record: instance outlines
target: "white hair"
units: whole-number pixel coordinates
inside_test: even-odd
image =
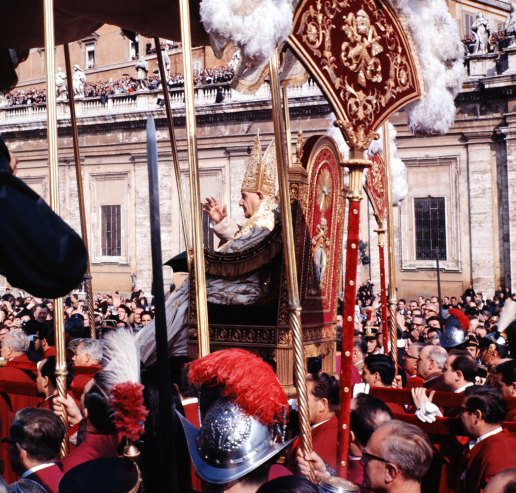
[[[428,353],[428,358],[436,363],[441,371],[444,367],[445,363],[448,356],[447,350],[440,346],[432,346]]]
[[[99,340],[87,338],[84,338],[79,340],[76,346],[76,351],[89,355],[91,359],[99,363],[102,361],[103,353],[103,349],[102,344]]]
[[[4,345],[12,348],[16,352],[26,352],[29,347],[29,340],[27,336],[23,330],[12,330],[5,336],[4,341]]]

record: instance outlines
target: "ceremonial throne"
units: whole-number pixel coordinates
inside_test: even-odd
[[[289,190],[292,209],[300,299],[302,310],[302,327],[306,357],[321,357],[323,372],[335,373],[337,297],[341,288],[341,265],[343,229],[344,203],[341,156],[333,140],[327,136],[312,136],[303,145],[298,141],[296,162],[289,168]],[[258,272],[263,294],[258,303],[250,305],[236,305],[208,304],[211,351],[232,347],[241,347],[256,353],[273,366],[287,393],[294,393],[294,359],[293,340],[288,325],[288,296],[282,252],[281,221],[277,221],[272,233],[255,246],[237,253],[221,253],[205,250],[206,275],[232,279]],[[196,359],[198,350],[194,276],[190,273],[189,339],[189,356]]]

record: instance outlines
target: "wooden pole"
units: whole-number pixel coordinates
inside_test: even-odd
[[[96,338],[96,330],[93,299],[92,285],[91,264],[89,252],[89,246],[84,199],[82,168],[81,164],[77,122],[74,96],[72,88],[73,88],[72,69],[70,55],[69,46],[66,42],[63,47],[64,47],[65,64],[67,81],[68,96],[70,111],[73,146],[79,207],[81,231],[82,238],[88,253],[86,272],[84,276],[84,282],[86,291],[88,314],[90,325],[90,338]]]
[[[192,254],[192,248],[190,236],[190,230],[186,216],[186,203],[184,191],[181,178],[180,165],[177,148],[177,144],[174,127],[170,96],[168,89],[164,62],[161,50],[159,37],[155,37],[154,41],[158,62],[167,118],[167,123],[171,147],[173,167],[178,194],[181,219],[188,261],[188,265],[191,266]]]

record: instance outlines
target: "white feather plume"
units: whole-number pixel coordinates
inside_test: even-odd
[[[500,314],[498,324],[497,324],[499,332],[504,332],[507,327],[516,319],[516,302],[509,298],[505,302]]]
[[[349,159],[349,152],[350,150],[344,138],[341,130],[335,125],[336,119],[334,113],[331,113],[328,119],[329,126],[328,126],[326,134],[334,140],[341,155],[344,160]],[[344,168],[343,175],[343,186],[345,190],[349,188],[349,174],[346,167]],[[365,173],[363,179],[363,184],[365,181]]]
[[[393,205],[396,206],[405,199],[408,193],[408,186],[406,166],[405,165],[398,155],[396,143],[396,128],[391,124],[389,124],[390,150],[390,163],[392,198]],[[383,127],[379,132],[379,139],[373,141],[367,151],[368,155],[370,156],[377,153],[384,154],[383,135]]]
[[[243,64],[250,61],[258,64],[269,59],[276,47],[289,36],[292,24],[293,9],[291,0],[202,0],[200,7],[200,15],[205,29],[215,41],[218,46],[224,46],[230,42],[237,46],[241,51]]]
[[[349,147],[346,142],[344,138],[341,130],[335,125],[336,119],[334,113],[331,113],[328,120],[329,124],[327,131],[327,135],[332,138],[335,142],[344,159],[349,159]]]
[[[114,385],[125,382],[129,382],[140,383],[140,363],[138,350],[131,332],[125,329],[118,329],[106,333],[103,339],[104,346],[103,351],[102,369],[95,377],[99,384],[106,390],[111,389]]]
[[[465,74],[463,57],[464,53],[457,23],[450,14],[445,0],[391,0],[392,4],[400,10],[406,21],[417,49],[424,87],[424,94],[421,100],[408,106],[407,110],[410,130],[414,133],[446,133],[453,123],[455,116],[455,106],[454,99],[460,90]]]

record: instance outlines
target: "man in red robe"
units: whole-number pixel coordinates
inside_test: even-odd
[[[42,485],[48,493],[58,493],[58,485],[63,475],[60,465],[58,461],[60,446],[65,434],[65,428],[63,422],[52,411],[44,409],[27,408],[18,411],[14,417],[9,434],[9,446],[13,468],[21,475],[21,479],[29,479]]]
[[[506,404],[500,392],[495,388],[483,386],[474,386],[466,389],[461,420],[470,438],[470,443],[466,446],[465,461],[465,468],[461,478],[464,493],[481,493],[493,476],[506,469],[514,467],[516,459],[516,435],[503,430],[501,425],[506,415]]]
[[[74,378],[70,386],[70,390],[76,399],[80,400],[87,383],[91,381],[97,372],[101,369],[102,353],[102,347],[100,341],[93,339],[80,339],[75,348],[74,354],[72,358]]]
[[[29,346],[29,341],[23,330],[12,330],[5,336],[0,353],[6,365],[0,367],[0,402],[0,432],[3,437],[7,436],[12,417],[15,412],[25,407],[36,406],[39,401],[36,385],[36,365],[28,357],[25,352]],[[0,446],[0,457],[4,464],[4,476],[7,481],[14,481],[16,476],[9,466],[10,462],[7,444],[3,442]]]
[[[307,376],[307,382],[308,406],[312,428],[312,443],[313,449],[322,459],[328,468],[332,471],[336,471],[337,465],[337,450],[338,420],[336,413],[339,403],[339,386],[337,380],[333,377],[325,373],[320,373],[316,375],[311,374]],[[296,468],[296,460],[297,450],[299,446],[299,440],[296,440],[291,449],[288,462],[290,468]]]

